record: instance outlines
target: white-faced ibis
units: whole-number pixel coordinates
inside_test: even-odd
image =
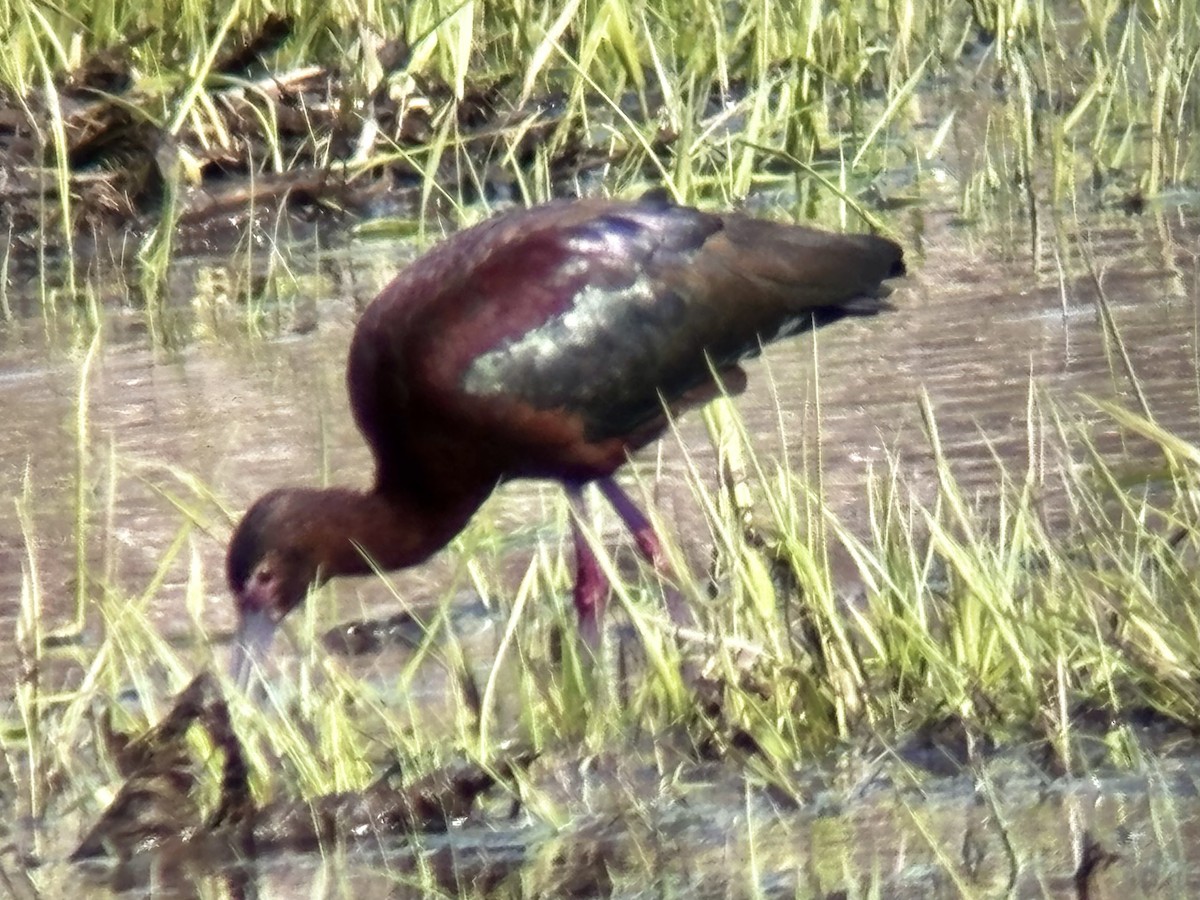
[[[232,533],[226,570],[240,619],[234,670],[243,683],[283,617],[302,602],[310,587],[335,576],[369,574],[372,563],[387,571],[420,563],[451,541],[499,483],[519,477],[559,480],[572,503],[576,578],[573,597],[582,630],[593,641],[609,586],[579,528],[584,486],[594,481],[632,532],[641,553],[661,572],[665,565],[658,540],[645,516],[611,477],[630,454],[662,435],[671,414],[708,401],[718,392],[714,371],[727,391],[738,392],[746,380],[739,364],[771,341],[849,315],[869,315],[884,309],[882,281],[904,273],[903,250],[889,239],[868,235],[841,235],[734,214],[712,214],[650,196],[635,202],[599,199],[559,202],[497,216],[448,239],[405,269],[366,309],[353,336],[347,365],[352,412],[375,457],[375,479],[370,490],[283,488],[262,496]]]

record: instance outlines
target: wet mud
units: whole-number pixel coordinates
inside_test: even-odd
[[[251,863],[273,854],[313,852],[333,843],[376,842],[387,837],[446,832],[469,821],[484,824],[475,809],[477,797],[532,763],[537,754],[507,748],[488,766],[466,761],[454,762],[395,787],[390,771],[362,791],[257,804],[251,793],[250,768],[217,680],[204,672],[175,698],[167,716],[150,730],[134,738],[114,732],[106,719],[105,733],[111,754],[125,781],[117,795],[68,859],[73,863],[103,859],[112,864],[102,871],[107,884],[120,889],[146,884],[165,866],[193,878],[205,872],[225,870],[232,859]],[[199,765],[184,740],[192,727],[202,729],[222,756],[219,794],[212,809],[204,814],[198,798]],[[507,818],[512,819],[520,807],[514,804]],[[236,878],[250,877],[243,871]]]

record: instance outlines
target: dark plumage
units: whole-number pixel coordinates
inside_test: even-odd
[[[375,455],[375,483],[369,491],[284,489],[265,494],[246,514],[229,543],[228,576],[240,616],[238,671],[243,680],[282,617],[303,600],[309,586],[334,576],[370,572],[364,553],[385,570],[418,564],[451,540],[500,481],[518,477],[546,477],[562,481],[577,511],[582,508],[582,486],[594,480],[630,527],[643,553],[662,570],[657,539],[644,517],[610,477],[631,452],[659,437],[668,422],[663,400],[673,412],[705,402],[716,394],[713,369],[733,393],[745,383],[739,362],[758,353],[762,344],[847,315],[873,314],[883,309],[881,282],[904,273],[902,248],[888,239],[867,235],[840,235],[731,214],[709,214],[652,196],[636,202],[601,200],[560,202],[501,215],[447,239],[402,272],[365,310],[348,353],[348,386],[355,419]],[[608,585],[576,526],[577,579],[574,597],[584,630],[592,639]]]

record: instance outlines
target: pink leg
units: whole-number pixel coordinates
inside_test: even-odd
[[[646,516],[624,490],[611,478],[602,478],[597,481],[598,486],[632,534],[642,555],[661,577],[670,580],[675,576],[663,550],[661,541]],[[695,618],[676,590],[668,586],[666,590],[666,598],[669,612],[673,621],[680,627],[695,627]]]
[[[576,569],[576,577],[573,594],[573,598],[578,617],[580,633],[591,648],[596,649],[600,646],[600,628],[609,589],[609,584],[584,534],[580,524],[587,514],[587,507],[582,491],[582,484],[565,484],[572,511],[572,530]]]

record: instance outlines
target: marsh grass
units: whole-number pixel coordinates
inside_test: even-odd
[[[494,571],[510,542],[486,510],[455,543],[464,563],[434,602],[416,611],[426,637],[385,681],[356,679],[321,648],[315,601],[288,628],[299,652],[257,705],[233,691],[228,695],[260,797],[311,796],[362,788],[394,760],[410,778],[463,755],[485,761],[503,759],[513,745],[584,758],[630,747],[659,760],[667,793],[682,741],[695,755],[722,757],[751,780],[805,800],[804,773],[836,752],[904,759],[906,745],[943,730],[962,736],[968,749],[963,766],[1020,747],[1056,773],[1078,774],[1136,766],[1155,756],[1138,722],[1185,734],[1200,726],[1194,683],[1200,672],[1200,626],[1194,574],[1200,449],[1122,405],[1101,405],[1112,426],[1163,456],[1150,483],[1117,467],[1084,427],[1031,389],[1027,421],[1031,464],[1025,472],[999,467],[999,499],[981,507],[964,495],[944,454],[928,402],[923,408],[937,485],[936,496],[919,498],[898,461],[881,466],[870,481],[868,528],[851,531],[824,503],[811,449],[787,447],[778,459],[761,458],[733,408],[719,403],[707,413],[724,475],[718,487],[690,460],[688,480],[710,530],[715,562],[708,573],[694,570],[671,540],[671,524],[655,517],[680,578],[674,586],[700,615],[698,632],[675,636],[662,611],[664,586],[646,572],[631,575],[615,563],[611,548],[596,540],[601,563],[615,585],[614,618],[630,623],[596,663],[579,650],[567,599],[571,568],[562,545],[538,545],[514,594],[496,592]],[[29,551],[18,638],[24,672],[3,746],[24,808],[36,815],[60,811],[87,827],[118,787],[99,722],[115,710],[117,726],[134,730],[164,715],[171,691],[184,685],[198,666],[223,666],[201,612],[208,586],[190,537],[194,524],[211,529],[211,489],[180,471],[177,504],[188,516],[144,591],[130,597],[105,588],[91,600],[99,646],[48,650],[36,556],[36,520],[27,498],[20,508]],[[166,643],[145,611],[165,572],[187,560],[186,600],[195,634],[192,649]],[[490,606],[496,637],[489,662],[457,632],[454,611],[464,588],[481,594]],[[525,809],[536,819],[563,828],[576,814],[524,777],[517,787]],[[853,559],[862,594],[848,597],[832,575],[828,557],[837,542]],[[66,653],[82,671],[69,689],[50,691],[38,674]],[[202,733],[194,734],[195,752],[209,770],[205,791],[212,804],[222,760]],[[429,697],[431,668],[442,672],[438,698]]]
[[[0,10],[7,51],[0,60],[0,85],[26,114],[44,158],[32,162],[45,202],[43,239],[62,245],[67,267],[88,179],[121,160],[77,166],[71,156],[81,122],[63,123],[83,98],[69,77],[105,62],[129,77],[116,99],[155,136],[140,150],[160,187],[156,224],[145,233],[135,261],[146,301],[158,299],[172,258],[173,235],[186,196],[217,183],[206,157],[238,156],[249,178],[308,168],[365,183],[391,170],[419,182],[415,215],[422,229],[430,211],[460,219],[499,188],[530,204],[564,192],[632,193],[647,185],[665,186],[679,200],[729,204],[765,190],[791,193],[798,217],[811,217],[825,193],[902,200],[937,190],[927,171],[954,178],[960,212],[975,219],[1012,206],[1036,221],[1046,208],[1094,198],[1105,204],[1136,204],[1197,181],[1196,127],[1200,26],[1190,4],[932,2],[909,0],[864,4],[647,4],[630,0],[523,3],[296,4],[289,10],[287,38],[241,69],[221,70],[225,58],[264,29],[273,8],[253,1],[224,7],[190,1],[170,6],[115,0],[100,6],[17,0]],[[301,101],[311,127],[306,135],[283,134],[271,78],[325,66],[329,96]],[[371,99],[386,96],[396,105],[395,121],[378,120]],[[383,37],[398,40],[398,58],[384,62]],[[72,297],[79,286],[72,268],[65,281]],[[404,130],[418,120],[417,138]]]

